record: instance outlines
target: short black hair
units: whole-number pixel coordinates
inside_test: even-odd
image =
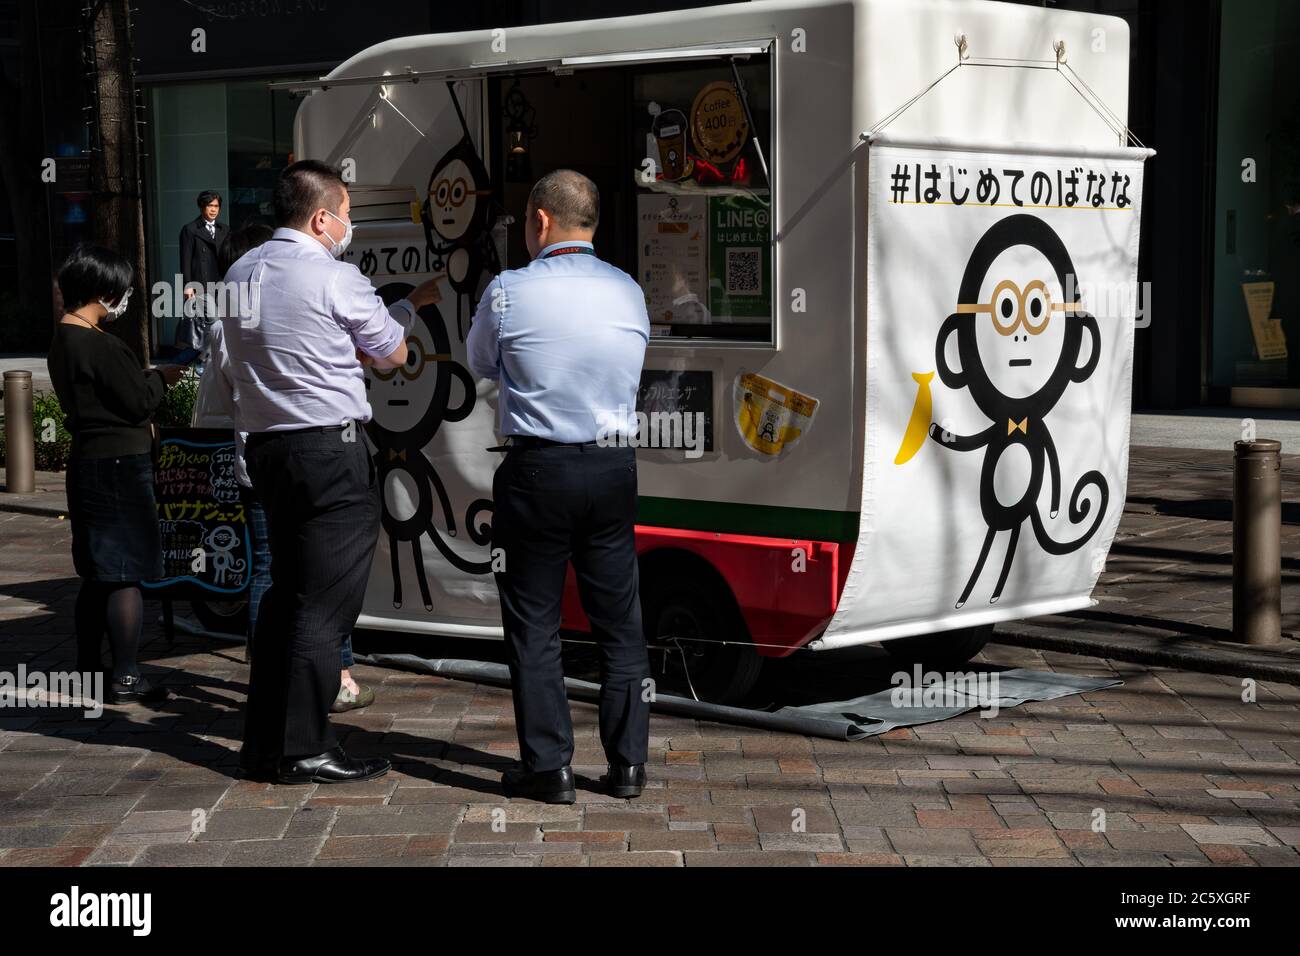
[[[301,225],[321,207],[337,213],[346,192],[346,185],[339,169],[317,160],[302,160],[287,167],[281,174],[274,189],[273,202],[276,225],[282,227],[296,227]]]
[[[265,223],[255,221],[245,224],[230,234],[219,250],[218,257],[219,269],[223,276],[238,259],[248,252],[268,241],[273,235],[273,228]]]
[[[57,280],[65,310],[71,311],[102,299],[109,303],[117,303],[133,283],[134,269],[126,258],[107,248],[88,244],[79,244],[72,251],[59,269]]]
[[[211,190],[204,190],[197,196],[197,205],[200,210],[205,209],[211,202],[216,201],[219,205],[221,202],[221,197],[218,192]]]
[[[600,207],[599,192],[593,181],[584,175],[570,169],[558,169],[545,174],[534,184],[528,199],[528,210],[544,209],[562,229],[595,230],[599,220]]]

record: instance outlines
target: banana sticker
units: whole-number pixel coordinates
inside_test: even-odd
[[[810,427],[820,401],[755,373],[743,373],[735,379],[733,395],[735,403],[735,421],[741,437],[750,448],[770,456],[775,456],[796,442]]]
[[[927,438],[932,417],[932,398],[930,383],[934,376],[934,372],[912,374],[912,378],[918,383],[918,391],[907,427],[899,450],[894,460],[895,465],[902,465],[912,458],[922,446]]]

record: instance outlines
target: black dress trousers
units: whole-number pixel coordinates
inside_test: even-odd
[[[251,667],[244,740],[244,752],[257,756],[303,757],[322,753],[338,745],[328,715],[340,687],[340,656],[343,640],[350,635],[360,613],[376,545],[380,512],[376,471],[358,428],[350,432],[337,428],[253,434],[246,444],[246,459],[256,494],[267,512],[271,546],[271,585],[260,606],[254,643],[257,648]]]
[[[511,674],[514,706],[523,768],[534,773],[558,769],[571,763],[574,747],[572,725],[564,684],[559,633],[566,566],[572,561],[584,610],[590,620],[601,654],[600,735],[609,763],[632,765],[646,762],[649,730],[649,659],[642,628],[634,534],[637,494],[635,449],[590,445],[512,447],[494,475],[493,554],[505,567],[496,573]]]

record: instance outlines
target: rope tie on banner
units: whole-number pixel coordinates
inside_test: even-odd
[[[967,37],[962,33],[954,37],[958,61],[917,93],[884,117],[860,137],[864,140],[868,140],[894,122],[947,78],[963,67],[983,67],[1051,70],[1056,72],[1093,110],[1123,145],[1131,144],[1145,149],[1145,145],[1077,72],[1068,64],[1065,41],[1059,40],[1053,44],[1054,59],[984,57],[976,58],[971,56]]]

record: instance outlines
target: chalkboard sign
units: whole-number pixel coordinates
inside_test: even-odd
[[[643,369],[637,393],[636,411],[646,416],[643,428],[648,427],[652,435],[672,437],[670,443],[656,442],[653,447],[685,448],[689,437],[691,445],[698,447],[699,426],[702,421],[704,452],[712,452],[714,445],[713,399],[713,373],[709,370],[667,370]],[[655,414],[661,417],[657,424],[654,418]],[[685,420],[689,414],[691,421]]]
[[[235,440],[232,432],[212,429],[161,429],[160,448],[154,471],[155,489],[164,562],[164,578],[142,585],[164,598],[227,598],[243,593],[248,588],[251,566],[251,536],[235,470]]]

